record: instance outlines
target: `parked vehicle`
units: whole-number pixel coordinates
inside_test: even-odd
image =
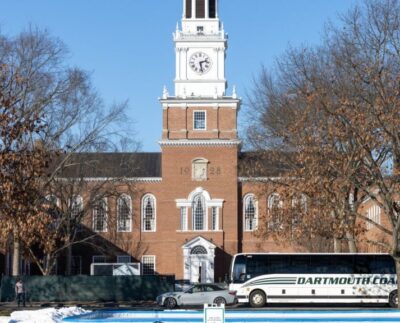
[[[236,292],[227,290],[222,288],[215,284],[196,284],[196,285],[182,292],[170,292],[159,295],[156,300],[158,305],[171,309],[177,306],[190,305],[215,304],[236,304]]]

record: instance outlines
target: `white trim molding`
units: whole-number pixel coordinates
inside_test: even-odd
[[[67,178],[59,177],[61,178],[56,178],[56,180],[63,181],[75,181],[96,182],[115,181],[122,182],[136,182],[155,183],[162,182],[162,178],[160,177],[136,177],[130,178],[120,177],[84,177],[80,178],[76,177]]]
[[[182,140],[165,140],[159,141],[159,145],[162,146],[237,146],[241,144],[241,140],[190,140],[184,139]]]

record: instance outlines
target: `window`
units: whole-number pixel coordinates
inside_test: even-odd
[[[201,246],[195,246],[191,251],[190,255],[207,255],[207,251],[205,247]]]
[[[187,215],[187,208],[185,207],[181,207],[180,210],[180,215],[181,231],[186,231],[188,230]]]
[[[83,201],[82,197],[78,195],[71,198],[70,204],[70,208],[71,218],[74,219],[79,219],[82,217],[83,209]]]
[[[154,275],[155,273],[155,266],[156,256],[143,256],[142,259],[142,274],[145,275]]]
[[[192,0],[186,0],[186,18],[191,18],[192,16]]]
[[[250,194],[244,197],[244,213],[245,231],[252,231],[256,230],[257,224],[257,210],[255,198],[253,194]]]
[[[305,214],[307,211],[307,199],[306,195],[302,194],[301,195],[292,199],[292,223],[293,227],[295,227],[300,223],[301,219],[301,215]]]
[[[152,232],[156,231],[156,216],[155,199],[153,195],[147,194],[149,195],[145,195],[142,201],[142,211],[143,227],[143,231],[146,232]]]
[[[206,111],[194,111],[193,116],[193,120],[194,124],[193,125],[194,130],[206,130]]]
[[[193,219],[193,230],[198,231],[206,230],[205,229],[205,213],[206,213],[204,197],[200,194],[193,199],[192,207]]]
[[[205,0],[196,0],[196,18],[205,18]]]
[[[102,255],[96,255],[92,256],[92,263],[106,263],[106,257]]]
[[[212,230],[214,231],[218,231],[219,229],[219,215],[218,208],[216,207],[212,207],[211,210],[211,218]]]
[[[278,193],[274,193],[269,196],[268,201],[269,217],[270,215],[269,223],[268,225],[270,229],[275,230],[283,229],[282,228],[282,220],[280,212],[280,210],[283,206],[283,203]]]
[[[50,195],[46,196],[46,204],[48,213],[50,214],[52,218],[56,219],[59,218],[60,213],[59,210],[59,199],[54,195]]]
[[[378,224],[382,223],[381,222],[381,209],[378,205],[374,205],[370,207],[367,212],[367,217],[374,222]],[[366,224],[368,230],[372,229],[375,226],[373,225],[375,224],[368,222]]]
[[[131,256],[123,255],[119,256],[117,256],[117,263],[131,263]]]
[[[118,221],[117,228],[118,232],[130,232],[131,230],[131,200],[130,196],[124,194],[118,198],[117,205],[117,215]]]
[[[206,0],[209,1],[209,18],[216,18],[216,0]]]
[[[96,232],[107,232],[107,203],[105,198],[104,198],[95,202],[93,209],[93,230]]]

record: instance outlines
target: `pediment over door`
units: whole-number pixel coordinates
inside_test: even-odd
[[[207,251],[207,252],[212,250],[214,253],[215,248],[217,247],[215,244],[201,236],[199,236],[192,239],[185,243],[182,247],[184,249],[190,249],[190,250],[195,247],[201,246],[205,248]]]

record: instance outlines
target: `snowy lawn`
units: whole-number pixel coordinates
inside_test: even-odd
[[[58,309],[53,308],[49,308],[38,310],[24,310],[12,312],[10,317],[0,317],[0,323],[59,323],[65,317],[82,314],[90,312],[78,307],[70,307],[66,308],[62,308]]]

